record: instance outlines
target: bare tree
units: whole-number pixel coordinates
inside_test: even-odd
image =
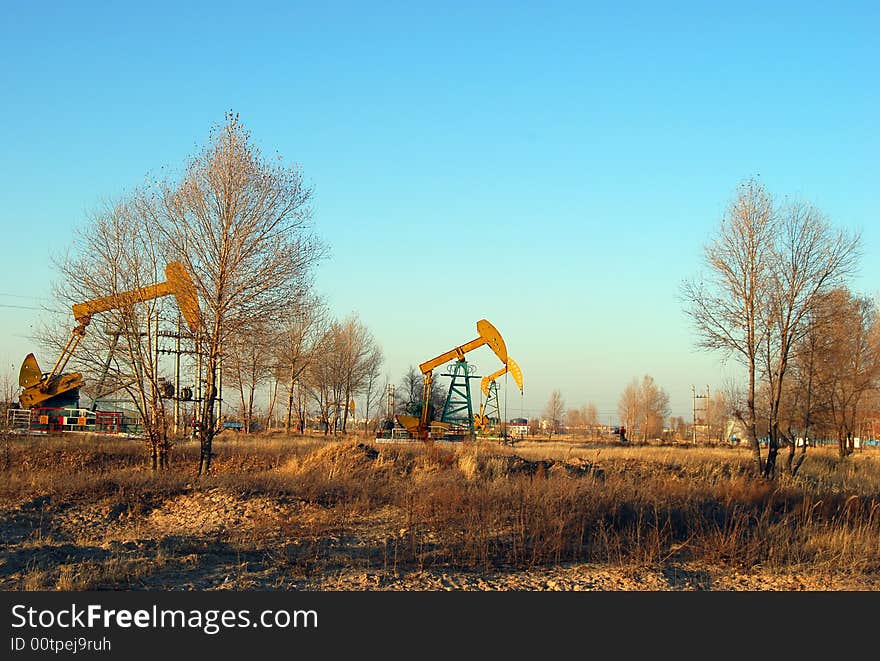
[[[377,360],[367,366],[363,389],[364,435],[368,435],[370,422],[373,422],[373,430],[374,434],[378,433],[378,424],[384,412],[385,403],[382,396],[385,390],[379,391],[379,386],[381,375],[381,360]]]
[[[840,230],[833,230],[822,214],[814,207],[795,202],[788,204],[779,210],[779,234],[776,242],[766,320],[768,331],[765,335],[765,375],[768,385],[768,454],[764,469],[765,477],[773,477],[781,439],[779,418],[785,381],[794,347],[808,331],[810,314],[821,303],[824,294],[841,285],[854,270],[859,249],[859,239]]]
[[[771,197],[760,183],[753,179],[743,183],[721,222],[714,239],[704,247],[704,265],[706,270],[702,279],[684,283],[682,289],[687,313],[693,322],[698,338],[697,346],[706,350],[720,350],[742,362],[746,368],[748,383],[742,408],[735,408],[733,414],[744,426],[759,468],[763,469],[757,426],[758,416],[755,403],[759,351],[767,331],[761,317],[769,302],[777,221]]]
[[[740,187],[739,194],[729,208],[714,240],[705,248],[704,255],[707,272],[703,280],[685,283],[683,289],[687,312],[695,326],[700,348],[722,351],[739,359],[747,368],[748,382],[743,407],[734,406],[733,413],[744,425],[760,471],[767,478],[773,478],[780,441],[780,409],[793,346],[806,331],[805,321],[822,293],[838,285],[853,270],[860,240],[841,231],[833,231],[822,215],[813,207],[798,203],[776,205],[767,191],[756,180],[749,180]],[[757,382],[762,377],[766,383],[768,442],[767,461],[762,460],[758,434]]]
[[[328,433],[347,432],[348,417],[352,412],[356,397],[368,390],[368,409],[375,394],[374,389],[383,358],[382,353],[368,329],[359,321],[356,315],[351,315],[343,321],[331,323],[313,351],[314,357],[309,366],[305,383]]]
[[[442,415],[446,405],[449,394],[449,386],[441,383],[436,379],[431,382],[429,397],[430,404],[433,411],[438,412]]]
[[[565,411],[565,402],[559,390],[554,389],[551,394],[543,412],[543,417],[549,422],[549,434],[551,437],[553,433],[557,432],[562,422]]]
[[[310,396],[325,434],[335,434],[338,421],[338,413],[341,407],[346,407],[349,401],[345,398],[347,383],[347,378],[341,325],[333,321],[315,346],[311,360],[304,376],[303,384]]]
[[[300,379],[295,384],[292,397],[290,399],[290,408],[295,412],[298,423],[298,428],[300,433],[304,433],[309,427],[309,404],[311,397],[305,379]]]
[[[596,425],[598,424],[599,418],[597,408],[593,402],[589,402],[589,403],[581,407],[580,413],[584,424],[588,429],[591,437],[594,437]]]
[[[665,390],[658,386],[650,375],[645,375],[640,383],[637,397],[638,413],[638,419],[642,422],[641,431],[642,441],[646,442],[649,437],[658,437],[662,432],[665,420],[669,413],[669,397]]]
[[[340,339],[337,349],[341,354],[342,367],[345,380],[345,389],[344,402],[354,401],[354,397],[364,391],[368,383],[372,386],[375,380],[383,360],[382,352],[371,333],[360,321],[356,315],[352,314],[342,322],[339,329]],[[344,410],[342,426],[343,434],[347,429],[347,420],[351,409],[347,406]]]
[[[823,345],[822,353],[813,373],[815,397],[821,402],[820,416],[824,414],[838,441],[839,456],[845,457],[854,451],[854,438],[859,435],[859,422],[863,398],[869,391],[877,388],[880,377],[880,326],[874,302],[867,297],[855,296],[845,289],[837,289],[822,299],[825,314],[820,316],[827,322],[823,325],[827,340]]]
[[[328,324],[326,307],[317,296],[309,295],[291,305],[282,320],[274,341],[275,367],[275,380],[286,383],[287,397],[285,432],[290,433],[294,412],[299,412],[301,430],[305,430],[305,417],[298,405],[299,383],[317,353],[316,348],[324,336]]]
[[[253,326],[246,331],[232,337],[227,344],[224,359],[224,373],[227,377],[227,384],[238,391],[244,433],[250,433],[253,427],[255,412],[255,393],[271,376],[271,363],[269,357],[272,345],[273,335],[267,326],[261,324]]]
[[[595,429],[599,419],[598,416],[598,412],[594,403],[590,402],[581,406],[579,410],[581,420],[586,432],[591,438],[595,436]]]
[[[423,376],[415,367],[411,365],[402,378],[398,388],[395,391],[395,407],[398,411],[412,415],[420,415],[420,411],[423,388]]]
[[[682,416],[673,416],[669,418],[669,426],[675,439],[681,440],[685,438],[687,434],[687,424]]]
[[[239,333],[260,321],[281,318],[289,307],[308,293],[312,269],[325,253],[323,245],[309,233],[312,191],[304,182],[300,168],[265,160],[236,115],[228,113],[224,124],[213,127],[207,145],[191,158],[181,179],[162,182],[156,213],[162,241],[170,255],[184,263],[195,277],[195,283],[204,306],[205,327],[198,340],[204,363],[206,396],[201,404],[199,433],[201,446],[198,474],[209,473],[214,436],[219,430],[215,416],[218,373],[225,345]]]
[[[826,314],[827,306],[821,304],[812,310],[808,319],[806,331],[795,346],[792,368],[792,377],[790,385],[785,390],[787,396],[787,417],[785,425],[780,424],[782,437],[789,441],[789,451],[787,461],[787,468],[790,474],[795,475],[805,459],[808,447],[818,420],[821,409],[820,399],[817,395],[817,373],[822,355],[826,352],[830,338],[827,328],[832,320]],[[796,453],[800,442],[800,454]]]
[[[718,441],[722,440],[725,427],[725,423],[730,414],[730,407],[724,392],[719,390],[715,390],[707,402],[707,422],[710,440]]]
[[[402,379],[399,387],[395,391],[395,405],[398,410],[412,415],[420,416],[423,404],[424,384],[425,377],[414,367],[410,366]],[[435,419],[436,415],[441,415],[445,406],[448,394],[448,387],[444,387],[437,379],[432,379],[429,397],[429,419]]]
[[[0,412],[2,412],[3,418],[2,422],[6,423],[7,414],[9,410],[17,405],[17,400],[20,387],[18,383],[18,379],[14,372],[15,366],[11,364],[8,369],[4,370],[0,379]]]
[[[564,419],[566,428],[570,430],[576,430],[583,429],[584,425],[580,409],[575,409],[573,408],[566,411]]]
[[[145,297],[138,301],[125,293],[143,290],[165,279],[164,266],[149,215],[143,215],[145,196],[144,191],[135,191],[116,204],[108,205],[93,215],[84,231],[76,235],[70,252],[56,264],[63,278],[55,286],[57,298],[71,304],[81,304],[100,300],[119,301],[99,313],[104,328],[89,323],[91,332],[87,333],[84,325],[73,331],[82,333],[74,363],[99,384],[105,384],[108,379],[127,392],[142,421],[146,435],[151,464],[154,470],[167,467],[171,445],[169,440],[164,398],[165,392],[158,356],[158,329],[160,314],[169,302],[161,297]],[[92,398],[99,398],[103,393],[93,391]],[[49,345],[58,338],[46,338]]]
[[[618,401],[618,415],[624,428],[629,432],[631,438],[635,438],[637,422],[641,419],[641,401],[640,386],[637,379],[633,378],[625,387]],[[621,435],[622,440],[626,439]]]

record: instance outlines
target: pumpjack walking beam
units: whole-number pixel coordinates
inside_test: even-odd
[[[63,371],[84,335],[93,315],[171,294],[176,298],[180,309],[191,330],[195,332],[201,324],[201,318],[195,285],[181,262],[169,262],[165,268],[166,281],[129,291],[76,304],[71,307],[77,324],[51,371],[46,374],[42,374],[33,352],[26,357],[20,370],[19,383],[23,390],[19,398],[22,408],[29,408],[75,390],[83,385],[82,375],[77,372],[63,375]]]

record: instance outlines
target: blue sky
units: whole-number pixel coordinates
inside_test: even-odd
[[[508,382],[507,415],[538,415],[555,387],[570,407],[595,402],[604,421],[616,418],[616,401],[627,382],[648,373],[669,392],[674,415],[691,416],[691,386],[719,388],[739,370],[697,350],[677,294],[680,281],[697,273],[702,249],[741,179],[758,175],[772,193],[813,201],[838,225],[862,232],[865,256],[854,289],[878,294],[878,140],[880,4],[874,3],[515,3],[273,3],[205,3],[5,3],[0,33],[0,221],[7,237],[0,269],[0,359],[16,374],[24,354],[36,348],[29,334],[57,274],[51,265],[94,207],[140,184],[148,173],[177,169],[230,109],[238,112],[264,153],[298,163],[315,189],[314,229],[331,247],[331,257],[317,269],[317,287],[339,317],[356,311],[384,347],[386,376],[397,383],[406,369],[476,337],[476,321],[485,317],[497,327],[524,373],[524,397]],[[480,375],[497,369],[495,357],[482,348],[472,354]]]

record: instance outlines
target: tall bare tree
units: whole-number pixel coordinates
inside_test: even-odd
[[[778,233],[774,248],[768,305],[765,316],[768,330],[765,336],[765,373],[769,389],[768,416],[768,454],[763,473],[767,477],[773,477],[780,446],[780,410],[786,377],[794,347],[809,330],[810,313],[822,304],[823,295],[842,285],[855,268],[859,252],[859,238],[842,230],[834,230],[824,216],[815,207],[797,202],[789,202],[776,211],[779,218]]]
[[[780,435],[789,442],[789,451],[787,459],[787,468],[790,474],[795,476],[806,457],[807,451],[822,410],[821,400],[818,394],[818,378],[817,374],[823,355],[827,352],[831,338],[829,331],[832,321],[828,306],[821,304],[812,310],[806,322],[807,326],[806,331],[795,346],[790,383],[786,389],[786,422],[780,424]]]
[[[164,264],[149,216],[143,213],[146,192],[137,189],[115,204],[109,204],[91,216],[83,232],[76,234],[68,254],[56,264],[63,278],[55,286],[57,298],[69,304],[82,303],[103,299],[120,300],[82,328],[83,333],[74,362],[99,387],[103,388],[109,382],[126,391],[144,426],[151,464],[154,470],[167,467],[171,448],[165,408],[165,390],[158,357],[158,327],[161,312],[167,308],[169,301],[162,297],[136,300],[122,294],[140,290],[165,280]],[[43,340],[51,345],[61,339],[57,336]],[[92,397],[98,399],[105,393],[92,390]]]
[[[291,304],[308,294],[312,269],[325,253],[324,246],[310,233],[312,189],[304,183],[301,168],[265,159],[236,115],[228,113],[224,123],[214,126],[206,145],[190,159],[181,179],[162,182],[157,216],[161,237],[169,255],[183,262],[193,275],[204,308],[205,326],[199,338],[199,351],[203,354],[206,396],[201,404],[199,430],[201,449],[198,473],[203,474],[210,471],[214,435],[219,431],[216,419],[216,398],[219,372],[224,347],[236,335],[260,321],[281,318]]]
[[[705,271],[700,279],[683,283],[682,290],[686,312],[692,320],[698,337],[697,346],[706,350],[719,350],[741,362],[747,370],[747,385],[744,400],[733,411],[735,417],[743,424],[760,470],[763,466],[757,430],[758,414],[755,401],[757,385],[759,352],[767,331],[762,316],[769,303],[776,235],[777,220],[770,195],[758,181],[751,179],[742,184],[716,231],[715,238],[704,247],[703,256]]]
[[[369,389],[369,400],[373,397],[379,368],[383,359],[382,353],[371,333],[359,320],[356,315],[350,315],[346,320],[331,323],[317,345],[307,372],[306,384],[328,432],[347,432],[348,417],[352,412],[352,404],[356,405],[356,398]]]
[[[807,318],[822,294],[839,285],[853,269],[858,255],[859,237],[831,229],[825,217],[813,207],[795,201],[778,205],[758,181],[749,180],[741,186],[714,239],[704,250],[706,272],[703,279],[686,283],[682,287],[687,311],[693,321],[701,348],[724,351],[726,356],[735,356],[745,365],[748,375],[744,409],[734,405],[734,414],[744,425],[760,471],[767,478],[774,477],[780,442],[780,410],[793,347],[807,330]],[[765,385],[768,450],[766,462],[762,460],[758,436],[757,382],[762,377]]]
[[[10,365],[8,369],[4,370],[0,376],[0,412],[3,416],[0,424],[5,424],[7,416],[7,412],[16,405],[16,402],[20,388],[17,376],[14,372],[16,366]]]
[[[305,378],[300,378],[295,384],[293,391],[293,395],[290,400],[290,405],[291,409],[295,414],[298,421],[298,429],[300,433],[305,433],[309,426],[309,418],[311,395]]]

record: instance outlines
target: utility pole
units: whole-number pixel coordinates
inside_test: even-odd
[[[175,355],[175,392],[174,405],[173,430],[175,435],[180,434],[180,414],[181,388],[180,381],[181,349],[182,315],[178,311],[178,319],[176,336]]]
[[[706,415],[705,416],[705,421],[707,433],[707,441],[711,441],[710,410],[710,392],[709,387],[710,386],[706,385],[705,406]]]
[[[705,394],[697,395],[694,385],[692,388],[693,414],[692,440],[695,445],[696,443],[697,435],[696,430],[699,418],[697,416],[698,411],[704,412],[703,424],[708,428],[709,398],[709,386],[707,385]],[[702,406],[698,407],[697,400],[705,400]]]
[[[386,386],[386,420],[394,420],[394,412],[395,390],[394,384],[388,383]]]

